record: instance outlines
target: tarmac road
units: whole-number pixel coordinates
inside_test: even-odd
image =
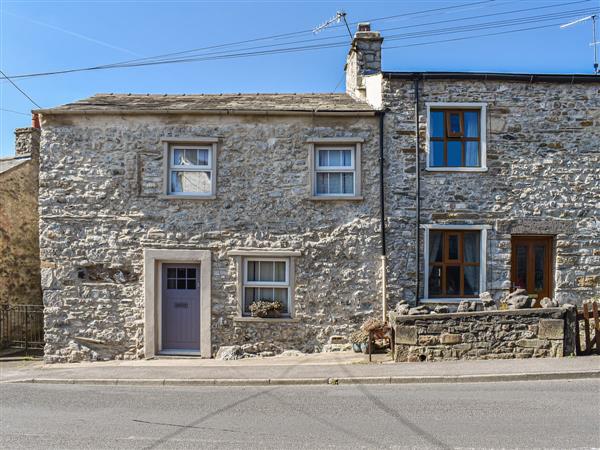
[[[63,449],[146,448],[211,448],[275,449],[292,448],[320,449],[379,448],[575,448],[600,447],[600,380],[571,380],[488,383],[385,385],[227,387],[166,387],[6,384],[0,384],[0,449],[59,448]]]

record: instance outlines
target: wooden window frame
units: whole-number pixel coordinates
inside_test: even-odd
[[[487,103],[450,103],[446,102],[442,103],[438,102],[430,103],[426,103],[428,129],[426,135],[426,149],[427,153],[426,166],[426,171],[457,172],[483,172],[487,171]],[[464,112],[478,112],[479,117],[477,138],[468,138],[464,136]],[[431,113],[435,111],[443,111],[445,132],[443,137],[431,137]],[[462,148],[460,166],[447,166],[448,142],[461,142]],[[478,142],[479,160],[479,166],[466,166],[466,142]],[[434,167],[431,163],[432,142],[443,142],[444,150],[444,165]],[[460,113],[461,129],[460,137],[455,133],[448,134],[449,127],[450,113]]]
[[[442,292],[438,295],[430,295],[431,298],[478,298],[479,294],[464,294],[464,267],[480,267],[481,271],[481,261],[475,262],[465,262],[463,249],[464,237],[465,233],[477,232],[479,230],[433,230],[442,233],[442,240],[443,244],[442,251],[442,262],[435,262],[428,261],[431,274],[431,268],[437,267],[441,267],[441,284]],[[446,275],[446,271],[447,267],[459,267],[459,294],[447,294]],[[449,242],[451,236],[457,236],[458,240],[458,259],[450,259],[449,250]],[[429,284],[429,278],[425,281]],[[480,236],[480,247],[481,245],[481,234]],[[478,290],[481,291],[481,285]]]
[[[423,280],[423,297],[420,301],[423,303],[458,303],[463,299],[472,299],[479,296],[432,296],[429,292],[429,283],[430,267],[434,264],[429,259],[430,231],[480,231],[480,244],[479,263],[468,263],[468,265],[479,265],[480,269],[479,274],[479,291],[484,293],[487,288],[487,231],[493,227],[486,225],[466,225],[444,224],[424,224],[420,226],[424,230],[423,237],[423,256],[423,271],[424,275]],[[442,275],[445,277],[445,270],[442,268]],[[460,274],[464,277],[464,272]],[[445,285],[445,279],[442,281]]]

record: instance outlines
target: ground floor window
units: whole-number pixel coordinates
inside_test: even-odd
[[[486,230],[480,227],[476,228],[461,229],[456,226],[447,226],[443,228],[427,228],[425,238],[426,243],[425,260],[426,271],[425,298],[456,298],[477,297],[485,288],[485,242]]]
[[[283,304],[282,314],[289,315],[290,307],[290,281],[289,258],[277,258],[273,259],[265,258],[246,257],[243,261],[243,268],[244,272],[242,289],[243,295],[243,315],[250,315],[250,307],[254,302],[261,301],[267,301],[271,302],[278,301]]]

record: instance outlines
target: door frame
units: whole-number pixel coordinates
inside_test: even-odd
[[[144,351],[146,359],[153,357],[162,350],[162,264],[167,263],[200,264],[200,356],[204,358],[212,358],[211,329],[211,252],[207,250],[150,249],[144,249]],[[178,354],[184,355],[186,351],[182,351]]]
[[[551,299],[553,297],[554,283],[554,274],[553,270],[554,254],[554,240],[555,236],[551,235],[524,235],[511,235],[511,266],[510,277],[511,285],[510,292],[514,291],[513,285],[513,281],[516,277],[516,255],[515,248],[516,244],[519,240],[545,242],[549,251],[547,258],[545,270],[547,274],[548,286],[548,295]],[[537,299],[537,301],[541,300],[541,298]]]

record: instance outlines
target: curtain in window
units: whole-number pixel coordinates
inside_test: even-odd
[[[441,261],[442,238],[443,234],[441,232],[437,232],[431,231],[429,235],[429,262],[431,263],[437,261]]]
[[[463,239],[463,256],[465,262],[480,262],[480,236],[479,232],[465,232]],[[464,266],[464,285],[465,295],[475,295],[479,294],[479,267],[475,266]]]

